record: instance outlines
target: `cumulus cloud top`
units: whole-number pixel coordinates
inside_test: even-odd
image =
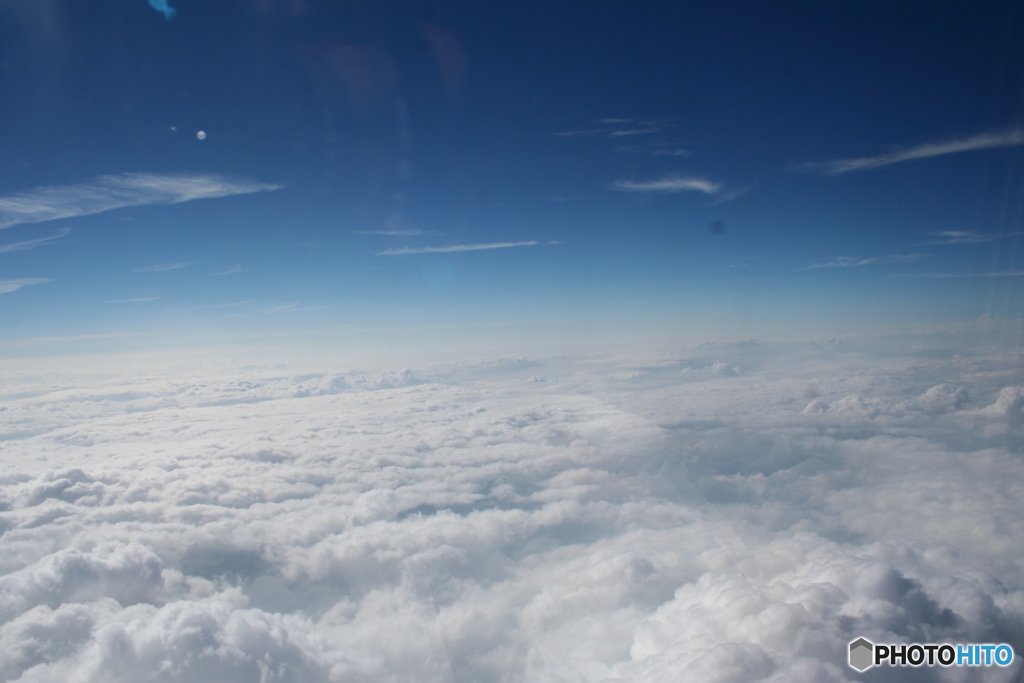
[[[693,347],[688,355],[542,359],[517,357],[415,370],[288,375],[272,369],[237,368],[214,374],[32,375],[11,378],[0,417],[0,679],[23,681],[170,681],[563,680],[850,681],[844,650],[851,639],[1019,642],[1024,633],[1022,471],[1024,362],[1016,349],[923,354],[911,348],[874,352],[838,344],[793,346],[747,342]],[[874,670],[878,681],[909,680],[904,670]],[[978,680],[1009,681],[1016,671],[979,672]]]

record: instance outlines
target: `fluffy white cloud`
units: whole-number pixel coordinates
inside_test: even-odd
[[[875,640],[1021,641],[1024,631],[1023,537],[1024,364],[1019,350],[945,348],[918,339],[901,343],[711,344],[660,357],[511,358],[401,371],[291,375],[269,368],[228,368],[202,374],[147,372],[9,375],[0,421],[0,679],[24,681],[315,681],[664,680],[814,682],[858,680],[845,663],[846,644],[859,635]],[[1007,671],[942,672],[877,669],[872,680],[1011,680],[1020,667]]]

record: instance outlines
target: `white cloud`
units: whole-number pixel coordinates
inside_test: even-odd
[[[255,300],[252,299],[242,300],[242,301],[226,303],[222,304],[211,304],[204,307],[211,308],[218,308],[235,307],[240,306],[251,303]]]
[[[14,279],[0,280],[0,294],[5,294],[14,292],[26,286],[51,282],[52,280],[48,278],[18,278]]]
[[[102,333],[78,335],[35,337],[6,341],[0,344],[7,347],[16,346],[29,346],[39,344],[47,344],[51,343],[98,340],[120,338],[131,336],[127,333],[121,332],[112,332],[110,333]]]
[[[610,132],[609,136],[614,137],[651,134],[660,132],[663,128],[655,127],[646,127],[642,128],[623,129]]]
[[[264,313],[285,313],[305,311],[316,310],[322,309],[322,306],[301,306],[299,302],[289,302],[272,306],[263,310]],[[239,305],[249,302],[245,301],[236,304],[228,304],[228,306]]]
[[[70,233],[70,229],[65,228],[56,232],[52,235],[48,237],[34,239],[0,245],[0,253],[4,253],[16,251],[32,249],[62,238],[66,236]]]
[[[491,359],[415,370],[305,374],[214,364],[201,373],[123,366],[115,374],[79,363],[71,375],[48,362],[43,373],[13,374],[0,416],[0,534],[0,679],[38,682],[163,681],[560,680],[670,680],[837,683],[855,678],[845,664],[847,643],[858,635],[879,641],[1019,642],[1024,634],[1023,534],[1024,359],[1019,348],[962,348],[953,335],[826,344],[712,343],[666,355]],[[908,680],[906,670],[881,667],[871,674],[882,683]],[[1019,669],[1003,672],[973,670],[974,681],[1009,681]],[[806,410],[810,385],[815,386],[815,410]]]
[[[371,235],[396,236],[410,236],[427,234],[426,232],[420,229],[391,229],[387,230],[379,230],[353,231],[354,234]]]
[[[104,302],[109,304],[124,303],[139,303],[152,301],[159,300],[161,297],[135,297],[137,298],[132,298],[116,300],[112,300]]]
[[[540,243],[536,241],[522,241],[520,242],[510,242],[475,244],[447,245],[448,246],[411,248],[390,249],[377,253],[378,256],[387,255],[404,255],[434,253],[447,253],[473,251],[536,245]]]
[[[280,189],[282,186],[244,179],[233,179],[211,174],[161,174],[129,173],[127,174],[102,176],[88,182],[74,185],[41,187],[0,198],[0,229],[26,223],[33,223],[93,214],[118,208],[156,204],[172,204],[201,199],[214,198]]]
[[[556,132],[552,133],[552,135],[560,137],[567,137],[591,135],[605,134],[607,131],[603,129],[582,129],[580,130],[576,130]]]
[[[800,168],[828,175],[838,175],[853,171],[872,169],[896,163],[956,153],[1013,146],[1024,144],[1024,130],[1013,129],[1005,132],[983,133],[966,138],[942,142],[928,143],[905,149],[871,157],[852,158],[821,162],[804,163]]]
[[[241,272],[244,270],[240,264],[236,264],[236,265],[228,268],[222,271],[209,274],[212,276],[220,276],[234,274]]]
[[[673,193],[684,191],[696,191],[711,195],[717,195],[722,192],[724,188],[722,184],[711,181],[705,178],[697,177],[678,176],[672,175],[657,180],[647,181],[618,180],[613,183],[613,188],[620,191],[639,192],[650,192]]]
[[[852,257],[836,257],[824,262],[812,264],[801,269],[806,270],[825,268],[838,268],[855,267],[869,265],[873,265],[915,262],[927,258],[927,254],[895,254],[885,256],[868,258],[864,259]]]
[[[166,264],[159,264],[147,266],[131,271],[133,273],[164,272],[165,271],[176,270],[190,267],[196,263],[194,259],[193,261],[182,262]]]
[[[984,272],[962,273],[932,273],[902,274],[906,277],[943,278],[941,279],[952,278],[964,278],[979,277],[986,278],[1009,277],[1017,277],[1024,276],[1024,270],[1018,270],[1016,271],[996,271]]]
[[[972,243],[984,243],[996,241],[1024,234],[1024,231],[1017,231],[1002,233],[981,233],[970,231],[942,231],[937,233],[933,233],[937,239],[924,243],[927,245],[942,245]]]

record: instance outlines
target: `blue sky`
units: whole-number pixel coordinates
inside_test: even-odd
[[[180,343],[231,344],[358,334],[415,341],[420,328],[457,336],[476,325],[499,337],[635,332],[638,336],[690,333],[757,335],[929,324],[1023,313],[1021,244],[1022,14],[1018,3],[952,2],[922,10],[919,3],[557,3],[436,3],[252,0],[234,3],[172,2],[173,14],[141,0],[94,3],[48,1],[5,6],[0,162],[0,354],[44,353]]]

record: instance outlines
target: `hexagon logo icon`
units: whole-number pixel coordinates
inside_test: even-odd
[[[849,644],[849,665],[858,671],[862,672],[873,665],[873,644],[864,638],[859,638]]]

